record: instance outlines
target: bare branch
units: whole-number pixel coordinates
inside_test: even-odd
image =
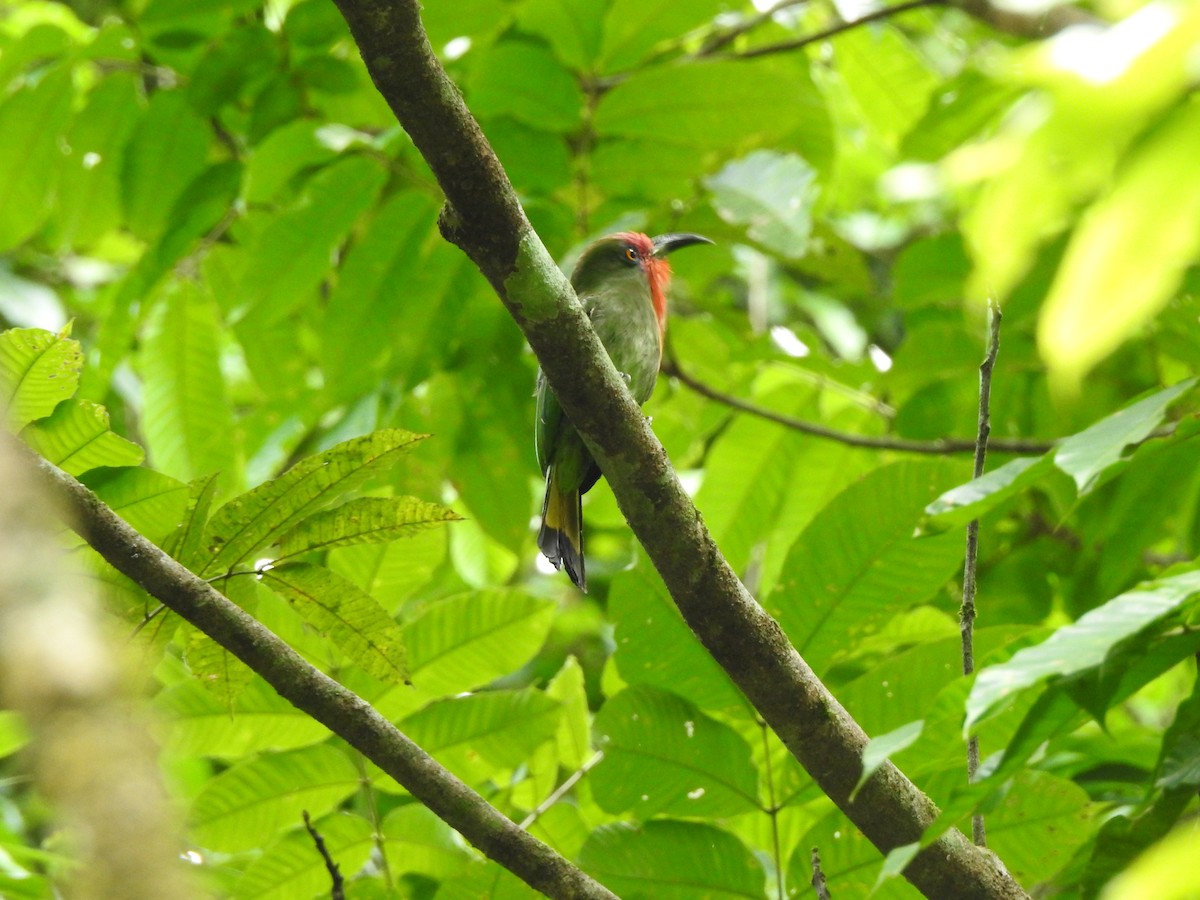
[[[302,814],[305,827],[313,841],[316,848],[323,860],[331,879],[331,900],[344,900],[344,879],[337,864],[330,855],[323,838],[312,823],[308,811],[304,810]]]
[[[749,59],[778,53],[794,51],[815,43],[829,39],[866,24],[916,9],[942,4],[944,0],[909,0],[898,5],[885,7],[850,21],[841,22],[821,31],[794,39],[735,52],[727,55],[742,59]]]
[[[821,867],[819,848],[814,847],[811,851],[810,860],[812,872],[812,878],[811,882],[813,886],[817,900],[831,900],[831,896],[826,883],[826,878]]]
[[[998,353],[1002,315],[999,305],[989,302],[990,327],[987,353],[979,368],[980,382],[977,437],[974,453],[973,478],[981,477],[984,471],[990,431],[990,397],[993,373]],[[974,673],[973,628],[976,617],[976,600],[979,520],[974,518],[967,526],[964,571],[963,597],[960,612],[960,625],[963,673],[966,677]],[[979,764],[978,738],[972,734],[968,740],[968,780],[974,781]],[[983,815],[977,812],[972,819],[973,842],[978,846],[986,848],[986,831]]]
[[[261,676],[286,700],[330,729],[382,769],[485,854],[520,877],[532,887],[553,897],[615,899],[613,894],[547,846],[518,827],[419,747],[361,698],[306,662],[294,649],[235,604],[129,526],[82,484],[50,463],[21,448],[28,468],[27,479],[39,481],[69,513],[69,523],[104,559],[185,620],[197,627]]]
[[[854,796],[867,736],[816,677],[788,641],[778,625],[745,589],[720,553],[634,399],[602,347],[569,284],[532,229],[502,168],[458,92],[436,59],[420,23],[418,0],[337,0],[372,78],[438,179],[448,200],[440,221],[443,235],[463,249],[488,279],[526,337],[560,403],[606,475],[622,512],[655,566],[688,625],[818,784],[878,848],[885,851],[917,841],[938,814],[935,805],[891,764],[884,765]],[[1026,897],[1019,885],[957,831],[950,831],[912,860],[904,875],[930,897],[987,898]]]
[[[812,436],[866,449],[888,450],[927,455],[944,455],[975,452],[977,441],[953,438],[924,441],[888,436],[870,436],[841,431],[772,411],[713,388],[682,370],[677,360],[664,357],[662,368],[664,373],[678,380],[696,393],[740,411],[754,415]],[[994,451],[1033,455],[1041,455],[1053,449],[1055,443],[1023,439],[996,439],[991,443]]]

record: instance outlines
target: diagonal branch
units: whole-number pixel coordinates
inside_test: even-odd
[[[553,850],[520,828],[442,766],[358,696],[305,661],[294,649],[206,582],[174,560],[119,517],[82,484],[52,464],[19,447],[31,472],[70,514],[71,526],[108,562],[188,622],[196,626],[266,680],[285,699],[332,730],[388,774],[480,850],[538,890],[555,897],[615,899],[614,895]]]
[[[585,440],[608,479],[622,511],[656,567],[687,623],[807,771],[875,845],[885,852],[917,841],[938,812],[933,803],[889,763],[852,797],[868,737],[826,689],[788,642],[778,625],[749,594],[720,553],[635,401],[604,351],[569,284],[532,229],[500,165],[458,91],[436,59],[420,21],[418,0],[336,0],[374,81],[438,179],[447,199],[440,222],[443,235],[463,249],[488,279],[529,342],[563,408]],[[1025,898],[1021,887],[960,833],[952,830],[913,859],[904,875],[929,897]]]

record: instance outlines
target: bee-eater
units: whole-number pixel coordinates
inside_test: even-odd
[[[640,405],[652,395],[660,367],[667,310],[667,292],[672,272],[664,256],[677,249],[697,243],[713,243],[707,238],[693,234],[670,233],[651,238],[641,233],[621,232],[598,239],[584,250],[572,271],[571,282],[613,364],[622,375]],[[586,593],[581,497],[598,481],[601,471],[540,371],[538,375],[535,438],[538,463],[547,481],[538,541],[539,549],[556,568],[565,567],[573,583]]]

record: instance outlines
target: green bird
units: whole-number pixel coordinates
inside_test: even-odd
[[[570,280],[615,368],[622,374],[639,405],[645,402],[653,392],[661,362],[671,270],[664,257],[676,249],[698,243],[713,243],[700,235],[672,233],[651,238],[641,233],[621,232],[598,239],[584,250],[573,270]],[[558,570],[564,567],[577,588],[586,592],[581,498],[599,479],[601,471],[539,369],[537,384],[535,440],[538,463],[547,481],[538,540],[539,549]]]

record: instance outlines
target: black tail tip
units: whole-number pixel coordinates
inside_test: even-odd
[[[582,593],[587,593],[585,565],[582,548],[577,549],[562,531],[548,527],[543,523],[538,535],[538,546],[543,554],[557,570],[565,570],[573,583]]]

